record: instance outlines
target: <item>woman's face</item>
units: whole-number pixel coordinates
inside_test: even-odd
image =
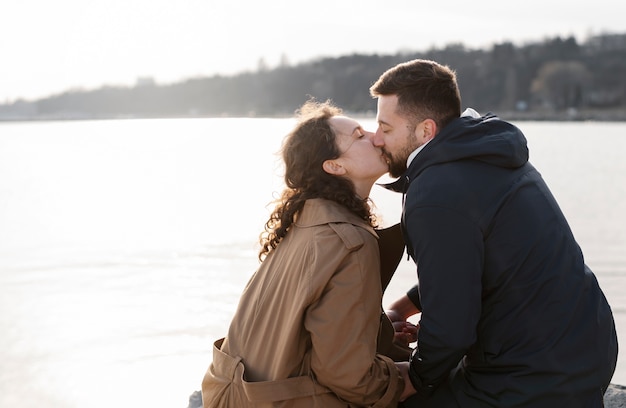
[[[367,197],[372,186],[380,177],[388,172],[388,165],[387,160],[381,149],[375,146],[372,141],[373,133],[365,131],[357,121],[348,117],[342,116],[335,116],[330,119],[329,123],[336,135],[336,143],[340,152],[340,157],[334,160],[343,168],[341,175],[350,179],[355,185],[358,194],[362,197]],[[361,194],[367,191],[366,196]]]

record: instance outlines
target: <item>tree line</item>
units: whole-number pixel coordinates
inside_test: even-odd
[[[487,49],[470,49],[462,44],[453,44],[420,52],[402,52],[386,55],[353,54],[334,58],[318,58],[293,66],[284,61],[280,66],[271,69],[261,63],[256,71],[227,76],[218,75],[188,79],[162,86],[146,79],[131,87],[104,86],[93,91],[73,90],[33,101],[20,100],[0,106],[0,120],[61,119],[139,117],[217,117],[226,116],[267,117],[292,115],[295,109],[311,97],[321,100],[331,99],[347,112],[369,114],[376,111],[375,102],[369,94],[369,88],[382,72],[398,63],[417,58],[430,59],[447,65],[456,71],[464,107],[472,107],[482,112],[490,111],[510,118],[549,119],[575,119],[626,120],[626,34],[605,34],[591,37],[581,44],[573,37],[565,38],[557,37],[522,45],[505,42],[496,44]]]

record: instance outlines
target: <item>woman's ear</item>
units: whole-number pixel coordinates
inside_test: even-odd
[[[332,160],[328,160],[324,161],[322,166],[325,172],[332,175],[342,175],[346,172],[344,167],[335,160],[334,159]]]

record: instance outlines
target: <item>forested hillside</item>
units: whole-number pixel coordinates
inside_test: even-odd
[[[387,55],[370,55],[356,54],[333,58],[321,58],[292,66],[286,63],[271,70],[260,63],[257,71],[228,76],[216,76],[186,79],[174,84],[160,85],[148,80],[139,81],[134,87],[108,87],[87,91],[74,90],[33,101],[20,101],[0,106],[0,120],[66,119],[140,117],[288,116],[308,98],[331,99],[348,112],[371,114],[375,109],[375,101],[369,96],[369,87],[383,71],[400,62],[416,58],[432,59],[450,66],[457,72],[464,107],[470,106],[482,112],[489,111],[513,118],[626,120],[626,34],[595,36],[580,44],[573,38],[555,38],[536,43],[521,45],[500,42],[489,49],[471,49],[461,44],[451,44],[444,48]]]

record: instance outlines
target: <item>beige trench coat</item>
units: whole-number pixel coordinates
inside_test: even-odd
[[[321,199],[314,199],[306,202],[300,217],[282,242],[264,261],[246,286],[226,337],[214,344],[213,359],[202,382],[203,408],[280,407],[395,407],[404,385],[402,377],[390,358],[376,354],[377,340],[381,319],[382,292],[379,268],[380,261],[376,232],[366,223],[336,203]]]

